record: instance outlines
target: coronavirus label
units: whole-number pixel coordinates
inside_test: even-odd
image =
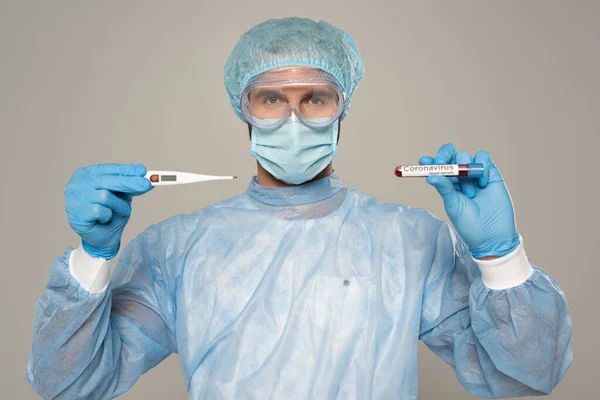
[[[459,176],[459,165],[453,164],[446,165],[423,165],[405,166],[401,166],[397,167],[395,172],[397,176],[402,177],[423,177],[436,175],[455,176]]]

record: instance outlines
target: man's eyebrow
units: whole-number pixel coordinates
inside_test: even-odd
[[[309,92],[311,92],[313,96],[330,97],[335,97],[335,93],[329,90],[325,89],[316,89],[311,91]]]
[[[279,97],[283,94],[273,89],[263,88],[265,89],[259,89],[255,92],[251,92],[252,97],[257,97],[265,95],[275,95]]]
[[[331,90],[323,88],[312,88],[308,87],[299,95],[306,97],[307,95],[314,96],[324,97],[329,98],[333,98],[337,97],[337,93]],[[280,90],[276,89],[268,88],[261,88],[250,93],[251,98],[256,98],[266,96],[272,96],[283,97],[287,98],[287,95]]]

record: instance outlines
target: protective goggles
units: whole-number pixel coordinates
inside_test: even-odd
[[[292,67],[274,71],[268,71],[252,78],[242,95],[241,107],[244,116],[249,123],[257,128],[269,130],[279,128],[293,112],[306,125],[315,128],[320,128],[330,125],[340,117],[344,107],[345,93],[335,79],[330,74],[318,69],[302,67]]]

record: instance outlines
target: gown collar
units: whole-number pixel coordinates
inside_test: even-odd
[[[344,187],[337,173],[334,171],[329,175],[321,179],[295,186],[282,188],[268,188],[257,183],[257,176],[253,177],[247,189],[246,194],[258,201],[265,204],[275,206],[288,206],[303,205],[317,202],[331,197]]]

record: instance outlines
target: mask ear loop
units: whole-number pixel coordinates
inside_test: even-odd
[[[251,146],[250,153],[252,157],[256,157],[257,155],[257,151],[256,153],[257,148],[256,135],[257,137],[256,127],[254,126],[252,126],[251,135]]]
[[[339,123],[340,119],[339,115],[338,117],[333,125],[334,125],[333,131],[332,134],[333,138],[332,143],[332,152],[333,156],[337,156],[337,147],[339,128]],[[342,101],[340,107],[341,111],[339,111],[340,115],[343,113],[343,109],[345,105],[346,97],[346,92],[342,90]]]
[[[332,125],[332,155],[335,156],[337,155],[337,141],[339,126],[339,119],[337,119]]]

